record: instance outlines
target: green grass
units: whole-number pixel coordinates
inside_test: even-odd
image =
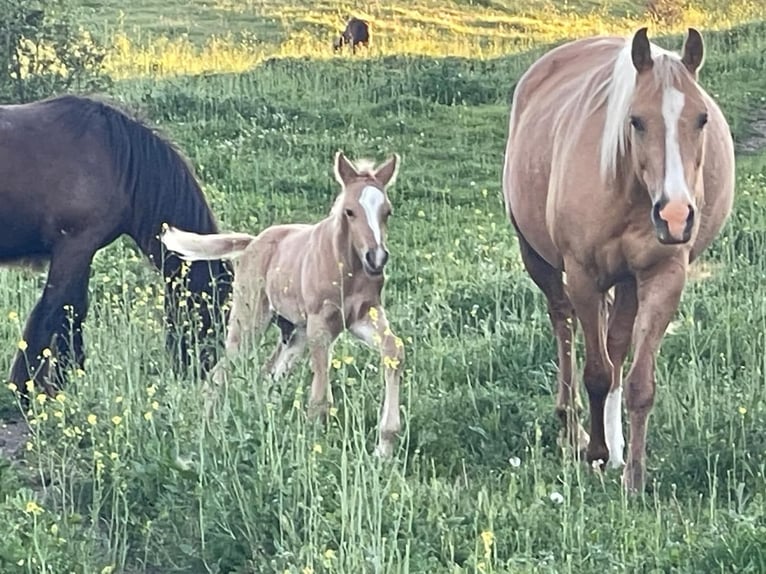
[[[432,28],[423,34],[444,53],[325,58],[309,44],[306,59],[283,58],[241,73],[129,78],[117,83],[113,95],[160,124],[192,159],[223,227],[255,232],[274,222],[317,220],[326,213],[336,192],[330,161],[339,147],[353,157],[402,153],[403,165],[395,188],[386,304],[392,325],[408,346],[402,396],[404,429],[395,461],[384,465],[371,456],[382,386],[374,354],[344,335],[335,347],[335,357],[355,357],[331,375],[338,411],[326,430],[306,423],[304,409],[310,372],[305,364],[280,386],[259,379],[256,367],[270,347],[255,349],[235,365],[236,380],[206,425],[200,381],[175,379],[169,371],[157,304],[161,280],[124,240],[97,254],[91,284],[92,310],[86,326],[87,373],[74,379],[62,402],[34,403],[34,437],[21,465],[0,461],[0,572],[155,572],[428,573],[487,572],[761,572],[766,570],[765,430],[766,236],[766,153],[738,158],[736,203],[732,219],[702,261],[712,276],[691,281],[657,363],[658,395],[649,433],[650,486],[645,497],[625,498],[616,473],[597,475],[559,456],[554,413],[555,349],[542,296],[522,269],[513,232],[503,213],[500,182],[510,87],[548,42],[579,30],[575,12],[549,19],[550,32],[529,38],[531,47],[502,57],[468,58],[458,43],[452,56]],[[763,76],[766,24],[762,21],[706,34],[708,57],[701,80],[722,104],[738,142],[749,136],[748,117],[765,103]],[[152,33],[169,34],[175,19],[198,20],[200,39],[219,31],[216,3],[146,2],[131,8],[131,21]],[[5,315],[14,310],[24,321],[39,294],[42,276],[7,270],[0,277],[0,341],[9,362],[21,327]],[[454,1],[451,22],[470,21],[484,10],[543,21],[538,2],[513,11],[511,2],[486,2],[488,9]],[[585,14],[594,8],[618,29],[634,3],[569,2]],[[241,4],[260,15],[280,7],[272,2]],[[13,409],[13,395],[3,389],[0,400],[6,413]],[[680,36],[661,37],[664,46],[679,48]],[[267,48],[276,54],[281,36],[275,31]],[[119,3],[104,1],[111,23]],[[386,4],[386,10],[405,10],[406,3]],[[438,4],[422,3],[421,16]],[[320,2],[315,18],[329,14]]]

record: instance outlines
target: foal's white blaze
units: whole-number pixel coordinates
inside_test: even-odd
[[[380,210],[385,201],[385,196],[382,190],[374,186],[367,186],[362,190],[359,201],[364,210],[368,224],[371,230],[376,243],[375,248],[375,263],[379,266],[383,263],[384,250],[381,244],[382,238],[382,234],[380,224]]]
[[[605,437],[609,455],[608,467],[613,468],[619,468],[624,464],[623,451],[625,443],[622,428],[622,386],[609,392],[607,396],[604,412]]]
[[[682,201],[690,204],[692,201],[685,177],[680,147],[679,134],[679,121],[685,102],[685,97],[683,93],[674,87],[668,87],[663,91],[662,114],[665,126],[665,166],[664,189],[668,201]]]

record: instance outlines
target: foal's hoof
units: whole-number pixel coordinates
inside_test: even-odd
[[[315,403],[309,404],[307,411],[307,416],[310,421],[319,422],[324,422],[327,418],[329,410],[329,406],[326,402],[324,403]]]

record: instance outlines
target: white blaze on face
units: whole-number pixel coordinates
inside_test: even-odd
[[[382,240],[382,235],[380,223],[380,210],[385,201],[385,196],[382,190],[374,186],[366,186],[361,192],[359,201],[364,210],[368,224],[375,240],[375,261],[378,266],[382,263],[384,255],[384,250],[381,244]]]
[[[674,87],[668,87],[663,91],[662,114],[665,126],[665,167],[664,190],[668,201],[682,201],[690,204],[692,202],[686,181],[680,147],[679,132],[679,121],[685,102],[685,97],[683,93]]]

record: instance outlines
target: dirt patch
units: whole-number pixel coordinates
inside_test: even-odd
[[[752,115],[752,119],[749,123],[749,133],[737,146],[737,151],[743,153],[755,153],[760,151],[766,149],[766,108],[760,108]]]
[[[23,456],[25,445],[31,435],[29,428],[24,420],[12,420],[0,420],[0,458],[15,460],[19,459]]]

